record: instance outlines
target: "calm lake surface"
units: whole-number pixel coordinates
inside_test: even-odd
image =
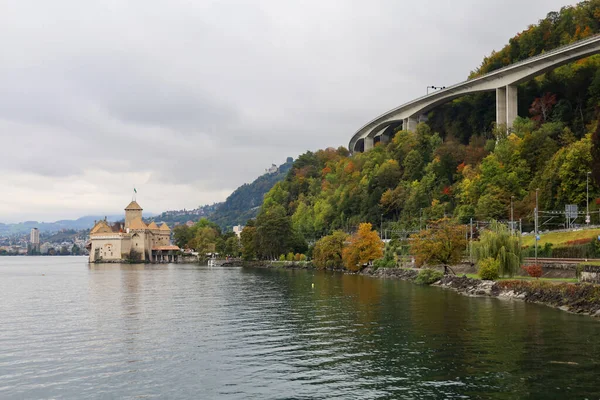
[[[600,399],[600,320],[573,315],[542,306],[487,298],[468,298],[443,289],[417,286],[406,282],[318,272],[203,267],[192,265],[90,265],[81,257],[0,257],[0,399],[392,399],[479,398]]]

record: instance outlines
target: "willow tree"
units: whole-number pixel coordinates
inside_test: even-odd
[[[496,259],[499,263],[499,275],[512,277],[519,269],[523,261],[522,244],[521,235],[517,232],[511,233],[510,229],[505,225],[496,221],[492,221],[489,228],[482,232],[478,242],[473,243],[473,253],[477,261],[489,258]]]

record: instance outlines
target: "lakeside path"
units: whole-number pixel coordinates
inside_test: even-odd
[[[446,275],[431,285],[452,290],[464,295],[475,297],[493,297],[510,300],[519,300],[548,306],[572,313],[600,317],[600,285],[588,283],[572,283],[537,280],[510,280],[492,281],[470,278],[465,275]],[[425,269],[409,268],[383,268],[375,269],[368,267],[358,272],[353,272],[342,269],[328,269],[328,271],[347,274],[362,275],[377,278],[406,280],[415,283],[420,271]],[[222,264],[223,268],[233,266],[250,268],[291,269],[318,270],[310,264],[298,264],[294,263],[282,265],[278,263],[232,261]]]

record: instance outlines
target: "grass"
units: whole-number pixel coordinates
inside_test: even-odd
[[[543,246],[547,243],[551,243],[555,247],[561,246],[571,241],[583,239],[596,239],[600,233],[600,228],[593,229],[589,229],[565,232],[545,233],[540,235],[540,241],[538,241],[538,246]],[[534,235],[527,235],[529,236],[524,236],[522,242],[523,246],[534,246]]]
[[[575,283],[579,282],[577,278],[542,278],[539,278],[539,281],[558,282],[562,282]],[[511,278],[508,277],[504,278],[499,278],[498,281],[507,280],[517,280],[530,281],[534,281],[537,279],[527,276],[515,276]],[[478,274],[465,274],[468,278],[477,279],[481,279]]]
[[[600,266],[600,261],[588,261],[580,263],[580,265],[585,265],[596,266]]]

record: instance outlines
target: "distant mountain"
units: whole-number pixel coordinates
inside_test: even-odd
[[[264,195],[277,183],[283,180],[292,166],[294,161],[292,157],[288,157],[285,163],[277,167],[274,165],[266,171],[266,173],[259,177],[251,183],[242,185],[233,192],[208,218],[219,225],[225,230],[229,230],[236,225],[244,225],[248,219],[254,218],[263,202]]]
[[[28,221],[17,223],[8,224],[0,223],[0,235],[4,236],[16,234],[25,234],[30,232],[32,228],[38,228],[43,233],[49,233],[58,232],[62,230],[83,230],[92,228],[95,220],[99,220],[104,218],[104,216],[85,216],[74,220],[62,220],[54,222],[46,222]],[[107,216],[108,219],[114,221],[123,219],[122,215],[118,216]]]

